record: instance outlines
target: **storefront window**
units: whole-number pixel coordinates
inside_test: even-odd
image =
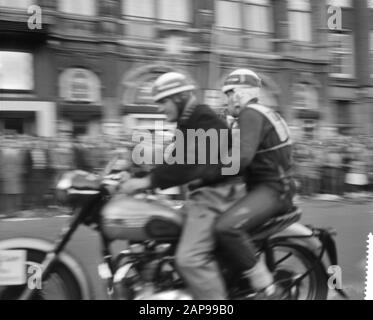
[[[33,55],[29,53],[22,52],[0,51],[0,89],[5,90],[34,90]]]

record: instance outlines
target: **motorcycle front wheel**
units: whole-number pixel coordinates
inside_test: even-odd
[[[66,266],[59,262],[57,262],[51,271],[51,272],[47,279],[38,285],[33,281],[34,285],[33,288],[35,291],[32,296],[32,300],[78,300],[82,299],[82,296],[80,288],[75,278],[71,272]],[[20,285],[0,286],[0,300],[19,300],[24,289],[31,283],[30,279],[31,275],[25,270],[27,279],[26,284]],[[46,253],[37,250],[27,249],[26,265],[40,266],[45,257]]]
[[[274,273],[276,282],[278,282],[281,286],[287,290],[289,294],[288,298],[292,300],[326,300],[328,295],[327,276],[323,265],[315,256],[311,251],[304,247],[290,243],[284,242],[282,243],[275,243],[271,248],[274,260],[275,268]]]

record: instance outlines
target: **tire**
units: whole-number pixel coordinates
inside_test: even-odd
[[[289,258],[278,264],[275,268],[275,280],[287,286],[290,282],[290,277],[298,274],[302,274],[307,270],[313,268],[309,275],[306,276],[300,283],[300,285],[291,289],[290,299],[299,300],[326,300],[328,295],[327,276],[323,264],[319,261],[317,261],[317,257],[307,248],[292,243],[286,242],[274,243],[270,246],[273,253],[275,264],[279,261],[279,255],[284,254],[283,258],[285,258],[287,254],[292,254]],[[289,265],[285,262],[292,257],[294,257],[304,266],[304,270],[300,273],[294,272],[294,262]],[[305,290],[305,294],[301,296],[299,292],[300,286],[306,282],[307,281],[309,285],[309,289]]]
[[[49,277],[41,284],[41,289],[33,289],[36,290],[32,297],[33,300],[82,300],[82,293],[77,281],[70,270],[65,265],[58,261],[57,261],[51,272]],[[26,287],[26,285],[18,285],[14,286],[0,286],[0,300],[16,300],[20,298],[22,292]],[[40,251],[29,249],[27,249],[27,255],[26,262],[31,263],[41,264],[46,254]]]

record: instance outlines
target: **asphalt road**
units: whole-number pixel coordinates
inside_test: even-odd
[[[352,299],[363,299],[364,294],[366,246],[368,233],[373,231],[373,202],[357,203],[318,201],[303,201],[299,205],[303,210],[303,217],[301,222],[321,227],[331,226],[339,232],[336,238],[339,258],[339,265],[342,271],[342,281],[343,287]],[[104,284],[99,277],[97,271],[97,265],[101,262],[99,240],[96,233],[85,227],[80,227],[66,248],[85,268],[93,285],[95,299],[106,299]],[[10,221],[0,220],[0,240],[12,237],[28,236],[52,240],[57,237],[66,219],[61,217],[34,220],[16,221]],[[114,250],[119,250],[125,246],[124,242],[115,244]],[[330,299],[337,299],[335,293],[331,292]]]

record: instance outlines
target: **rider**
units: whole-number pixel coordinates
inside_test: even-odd
[[[205,105],[197,104],[195,92],[196,88],[182,73],[170,72],[160,76],[153,85],[153,95],[155,101],[166,115],[168,121],[177,122],[177,128],[183,135],[176,135],[176,153],[178,153],[178,139],[186,140],[183,147],[184,153],[184,164],[179,163],[171,164],[162,164],[155,167],[148,176],[132,179],[124,183],[121,188],[126,193],[132,193],[140,189],[155,188],[165,189],[174,186],[182,185],[196,180],[205,181],[205,184],[195,184],[194,189],[189,189],[185,206],[186,212],[186,219],[176,253],[176,264],[181,274],[189,286],[195,299],[221,300],[226,298],[225,288],[217,264],[214,260],[212,253],[215,247],[214,227],[218,214],[224,211],[237,200],[236,193],[237,183],[222,183],[217,173],[220,172],[221,164],[209,160],[210,144],[196,144],[194,140],[187,139],[190,129],[207,131],[213,129],[218,131],[225,130],[229,133],[229,129],[225,122],[211,109]],[[190,156],[196,156],[202,146],[207,156],[206,162],[193,164],[187,163]],[[219,141],[213,141],[211,146],[221,148],[217,154],[221,155],[223,142],[220,138]],[[231,139],[228,137],[228,146]]]
[[[261,86],[261,80],[256,73],[247,69],[236,69],[226,79],[222,90],[228,97],[228,113],[237,120],[232,124],[240,129],[240,172],[246,181],[247,195],[220,216],[216,226],[216,232],[219,245],[227,257],[250,281],[253,288],[257,290],[260,299],[277,299],[282,298],[281,288],[275,284],[273,277],[262,260],[257,258],[255,249],[248,236],[248,232],[272,217],[288,212],[293,207],[292,200],[295,189],[292,177],[292,148],[288,128],[285,122],[279,114],[267,107],[258,104],[259,95]]]

